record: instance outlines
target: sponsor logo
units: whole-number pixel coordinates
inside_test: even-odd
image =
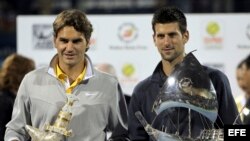
[[[124,66],[122,68],[122,74],[127,77],[130,77],[134,74],[135,70],[135,66],[134,68],[133,64],[124,64]]]
[[[206,48],[211,49],[215,49],[222,48],[223,41],[222,34],[222,29],[219,23],[220,22],[213,21],[211,21],[207,23],[204,28],[205,28],[205,32],[204,34],[203,41],[204,43]]]
[[[250,136],[249,130],[250,132],[250,126],[248,125],[225,125],[224,128],[224,139],[225,141],[235,139],[240,139],[238,140],[243,141],[247,140],[247,136],[249,138],[248,136]]]
[[[32,41],[33,48],[38,49],[53,49],[53,41],[52,43],[53,33],[52,26],[49,24],[34,24],[32,27],[33,40]]]
[[[125,23],[121,25],[118,30],[118,36],[120,40],[125,42],[128,43],[132,42],[133,41],[137,38],[138,34],[138,30],[134,24],[130,23]]]

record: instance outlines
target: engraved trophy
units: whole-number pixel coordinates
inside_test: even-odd
[[[145,130],[153,141],[210,141],[224,141],[224,136],[223,129],[215,129],[214,124],[216,120],[218,113],[218,106],[216,92],[210,79],[207,73],[203,70],[202,66],[194,56],[191,52],[185,56],[183,61],[179,64],[178,64],[165,82],[163,87],[153,105],[152,110],[156,112],[156,116],[151,125],[147,123],[140,111],[137,111],[135,114],[137,118],[144,127]],[[201,121],[200,120],[198,124],[201,126],[192,127],[193,123],[198,121],[192,121],[192,114],[197,115]],[[168,112],[170,110],[176,110],[176,117],[172,117]],[[180,126],[180,119],[186,123]],[[184,110],[185,112],[182,117],[179,117],[179,113],[183,113]],[[195,127],[197,133],[192,132]],[[167,126],[172,125],[171,128]],[[181,112],[177,111],[181,109]]]
[[[68,137],[72,135],[72,130],[67,130],[69,123],[71,119],[72,113],[72,107],[73,103],[77,100],[75,96],[71,94],[67,94],[67,102],[62,108],[59,112],[56,119],[54,124],[52,125],[45,124],[44,129],[44,131],[42,131],[36,128],[29,125],[26,125],[25,127],[31,137],[32,141],[61,141],[66,137]]]

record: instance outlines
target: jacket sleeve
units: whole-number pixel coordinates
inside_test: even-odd
[[[142,114],[144,113],[141,108],[140,104],[141,102],[137,99],[141,99],[143,97],[138,98],[139,92],[138,93],[137,88],[135,88],[135,89],[130,100],[129,108],[128,112],[129,111],[128,125],[129,137],[131,141],[148,140],[149,140],[149,137],[143,126],[137,118],[136,119],[135,112],[140,111],[142,112]]]
[[[109,123],[108,128],[111,132],[111,136],[109,139],[109,141],[129,141],[128,136],[127,125],[128,117],[127,106],[125,100],[124,95],[120,86],[118,82],[115,94],[116,93],[115,99],[112,99],[111,103],[110,101],[111,110],[109,118]]]
[[[25,129],[25,125],[28,124],[30,125],[31,123],[29,111],[29,99],[27,95],[27,92],[25,87],[26,79],[24,78],[19,88],[15,101],[12,114],[12,118],[10,122],[6,125],[5,139],[3,140],[7,141],[15,138],[21,140],[19,141],[24,141],[28,140],[29,136]]]
[[[218,128],[223,128],[223,126],[229,124],[229,125],[236,124],[241,124],[241,121],[237,107],[232,93],[229,81],[225,74],[219,71],[215,71],[209,74],[209,75],[213,83],[214,87],[216,91],[218,103],[218,116],[216,122],[217,129]]]

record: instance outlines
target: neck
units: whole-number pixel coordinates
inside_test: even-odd
[[[78,63],[78,65],[73,66],[67,65],[63,65],[61,66],[59,62],[59,65],[62,70],[69,78],[70,82],[73,82],[82,72],[86,64],[84,61],[82,63]]]
[[[184,57],[184,55],[181,55],[179,56],[175,59],[172,61],[170,61],[162,59],[163,70],[165,74],[165,75],[169,76],[172,72],[177,64],[181,63]]]

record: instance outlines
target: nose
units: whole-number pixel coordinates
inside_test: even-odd
[[[164,43],[165,45],[169,45],[171,42],[171,40],[169,36],[165,36],[164,39]]]
[[[67,44],[67,48],[66,46],[67,50],[68,50],[72,49],[74,45],[70,40]]]

